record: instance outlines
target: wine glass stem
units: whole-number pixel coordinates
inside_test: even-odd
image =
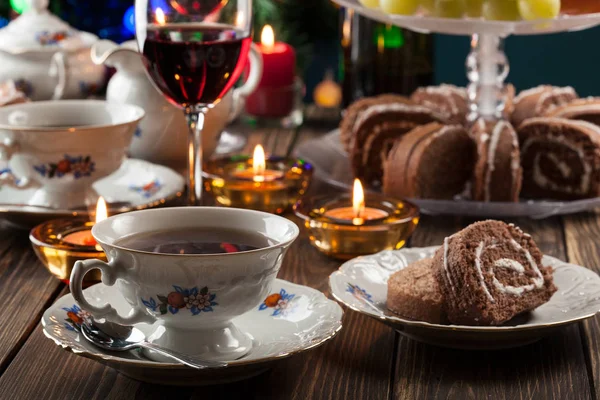
[[[189,128],[188,145],[188,205],[194,206],[201,205],[202,191],[203,187],[202,182],[202,134],[205,118],[206,108],[199,108],[189,107],[185,109],[185,113]]]

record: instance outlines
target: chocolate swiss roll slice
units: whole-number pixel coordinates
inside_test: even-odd
[[[350,155],[351,163],[355,177],[374,186],[380,185],[382,177],[382,162],[391,147],[393,141],[416,127],[435,121],[443,121],[443,117],[435,112],[425,107],[396,103],[380,104],[371,106],[361,113],[355,125],[353,150]]]
[[[540,198],[568,200],[596,197],[600,195],[600,127],[587,122],[557,118],[535,118],[527,120],[518,130],[523,174],[522,196],[526,198]]]
[[[354,140],[354,130],[356,121],[362,112],[372,105],[393,103],[412,104],[412,101],[405,97],[400,95],[390,94],[385,94],[374,97],[368,97],[360,99],[352,103],[345,111],[339,127],[340,131],[340,139],[344,148],[348,152],[352,151]]]
[[[431,123],[416,128],[395,142],[384,164],[383,192],[387,195],[400,198],[451,199],[463,192],[467,183],[471,178],[476,157],[476,148],[473,140],[461,125],[442,125],[438,123]]]
[[[520,164],[520,155],[517,135],[509,121],[486,121],[480,118],[472,127],[471,134],[477,144],[477,161],[475,165],[472,187],[472,200],[483,201],[515,202],[519,200],[522,178],[522,170]]]
[[[431,109],[441,114],[449,123],[456,124],[465,124],[468,111],[469,111],[467,97],[467,93],[465,88],[461,88],[453,85],[444,84],[439,86],[433,86],[418,88],[411,96],[411,100],[415,103]]]
[[[524,312],[530,311],[547,302],[557,289],[553,283],[552,269],[541,264],[542,254],[531,237],[518,228],[500,221],[489,220],[475,223],[452,236],[446,238],[435,254],[432,263],[435,278],[444,298],[444,308],[450,323],[465,325],[499,325]]]
[[[544,116],[587,121],[596,125],[600,126],[600,97],[589,97],[574,100],[567,104],[553,109]]]
[[[513,111],[511,115],[511,122],[517,129],[526,119],[530,118],[543,116],[550,112],[557,107],[565,105],[578,98],[578,95],[572,87],[556,87],[548,85],[543,85],[520,92],[513,102]]]

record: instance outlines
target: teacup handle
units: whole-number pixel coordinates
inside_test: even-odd
[[[68,81],[68,73],[67,68],[66,55],[62,52],[58,52],[53,55],[50,68],[49,75],[57,77],[57,83],[53,93],[52,100],[59,100],[63,98]]]
[[[8,168],[0,170],[0,185],[6,185],[18,189],[26,189],[35,186],[37,183],[28,177],[18,177]],[[14,139],[7,137],[0,140],[0,161],[9,162],[14,154],[18,152],[19,148],[18,142]]]
[[[263,63],[262,56],[256,45],[252,42],[250,49],[249,55],[250,67],[251,65],[250,72],[245,83],[240,87],[234,89],[232,94],[233,98],[233,103],[229,121],[230,122],[237,118],[241,113],[245,105],[245,98],[255,91],[262,77],[263,67]]]
[[[151,324],[155,322],[156,318],[146,313],[142,312],[138,309],[134,309],[127,317],[120,316],[116,310],[108,303],[101,306],[94,306],[87,301],[84,295],[82,286],[85,275],[90,271],[94,269],[100,270],[102,274],[102,283],[108,286],[113,286],[116,281],[116,275],[114,272],[114,267],[103,261],[96,259],[87,259],[89,260],[77,261],[75,264],[70,277],[70,288],[73,297],[78,303],[82,309],[92,313],[95,318],[104,318],[109,321],[124,325],[130,325],[138,323],[146,323]]]

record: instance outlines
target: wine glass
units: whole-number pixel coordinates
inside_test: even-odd
[[[136,39],[148,74],[155,85],[170,102],[183,109],[189,126],[188,155],[188,201],[190,205],[200,205],[202,191],[202,158],[201,137],[206,112],[221,100],[237,81],[245,66],[251,44],[251,28],[252,0],[135,0]]]

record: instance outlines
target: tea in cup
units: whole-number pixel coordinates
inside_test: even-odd
[[[154,324],[154,331],[148,338],[152,342],[177,351],[211,360],[234,360],[246,354],[252,347],[252,338],[236,327],[231,320],[258,306],[269,294],[286,252],[300,232],[296,224],[282,217],[257,211],[229,208],[203,207],[181,207],[137,211],[111,217],[95,225],[91,233],[106,253],[108,263],[94,259],[76,262],[71,276],[70,285],[73,296],[83,309],[92,313],[95,317],[126,325],[141,323]],[[86,272],[98,268],[102,274],[102,282],[107,285],[116,285],[134,311],[127,316],[120,316],[109,303],[99,307],[91,305],[85,298],[81,287]],[[150,353],[149,357],[162,361],[161,356]]]

